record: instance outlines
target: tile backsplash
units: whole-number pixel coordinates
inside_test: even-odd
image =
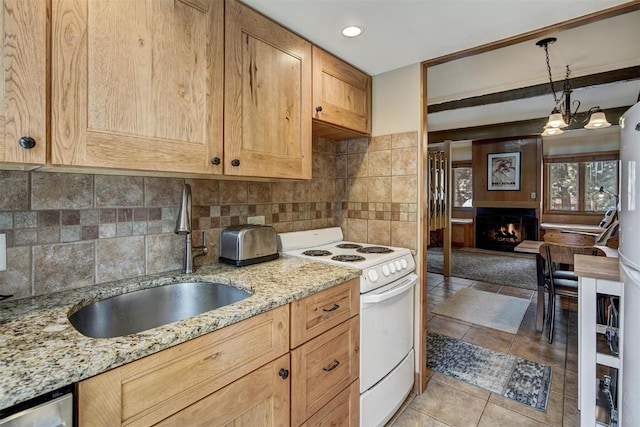
[[[418,212],[417,174],[418,154],[418,132],[402,133],[338,142],[336,156],[336,174],[339,199],[343,201],[339,220],[348,240],[410,248],[414,250],[418,248],[417,236]]]
[[[309,229],[341,225],[347,239],[416,248],[417,195],[416,190],[417,133],[412,136],[406,134],[338,142],[315,138],[313,146],[313,179],[309,181],[290,181],[268,182],[189,179],[42,172],[0,171],[0,232],[7,236],[7,270],[0,273],[0,294],[18,298],[179,269],[181,265],[185,237],[174,234],[175,222],[183,183],[190,183],[193,195],[193,237],[195,246],[200,244],[202,230],[206,233],[209,255],[196,259],[196,265],[217,261],[220,230],[228,226],[246,223],[249,216],[261,216],[279,232]]]

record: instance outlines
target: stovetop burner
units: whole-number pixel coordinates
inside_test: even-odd
[[[381,254],[394,252],[393,249],[385,247],[379,246],[370,246],[368,247],[362,247],[357,249],[356,252],[362,253],[375,254]]]
[[[345,249],[357,249],[362,248],[362,245],[357,244],[353,243],[344,243],[336,245],[336,248]]]
[[[335,261],[346,262],[351,262],[364,261],[366,258],[362,256],[356,255],[337,255],[330,258]]]
[[[301,253],[304,255],[309,256],[328,256],[333,254],[329,251],[325,250],[307,250]]]

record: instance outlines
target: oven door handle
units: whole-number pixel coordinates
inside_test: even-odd
[[[361,295],[361,303],[366,304],[372,304],[379,303],[394,297],[407,291],[415,285],[417,281],[418,276],[412,273],[408,278],[407,282],[396,287],[390,289],[389,291],[377,294],[369,295]]]

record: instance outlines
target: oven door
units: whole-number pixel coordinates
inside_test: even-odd
[[[361,303],[360,312],[360,393],[364,392],[375,385],[394,369],[407,355],[413,347],[413,337],[414,287],[417,281],[417,275],[411,274],[390,284],[360,296]]]

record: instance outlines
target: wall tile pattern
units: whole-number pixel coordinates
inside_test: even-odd
[[[116,280],[180,269],[185,238],[174,233],[175,223],[183,183],[189,183],[192,187],[194,246],[201,243],[201,232],[205,231],[210,254],[196,260],[196,265],[216,261],[219,253],[218,242],[221,229],[232,225],[245,224],[248,216],[264,216],[266,224],[272,225],[277,231],[291,231],[334,226],[336,214],[343,207],[336,199],[335,161],[336,145],[334,141],[315,139],[314,144],[314,177],[311,181],[287,182],[254,182],[40,172],[0,171],[0,232],[6,235],[8,248],[7,271],[0,272],[0,295],[12,295],[17,298],[43,294]]]
[[[378,136],[370,139],[364,138],[338,142],[336,153],[336,190],[338,198],[342,200],[338,220],[342,227],[348,240],[405,247],[416,250],[418,246],[417,238],[418,216],[417,172],[418,156],[418,132],[407,132],[398,134]]]
[[[348,240],[416,248],[417,212],[417,132],[337,142],[319,138],[313,140],[313,179],[305,181],[260,182],[38,172],[0,171],[0,233],[7,235],[7,271],[0,272],[0,295],[12,295],[17,298],[43,294],[116,280],[180,269],[185,237],[173,234],[183,182],[191,185],[193,197],[193,245],[201,245],[201,232],[206,234],[209,255],[196,259],[196,265],[216,262],[219,252],[218,243],[221,230],[229,226],[247,223],[248,216],[264,216],[266,224],[272,225],[277,232],[295,231],[341,225]]]

